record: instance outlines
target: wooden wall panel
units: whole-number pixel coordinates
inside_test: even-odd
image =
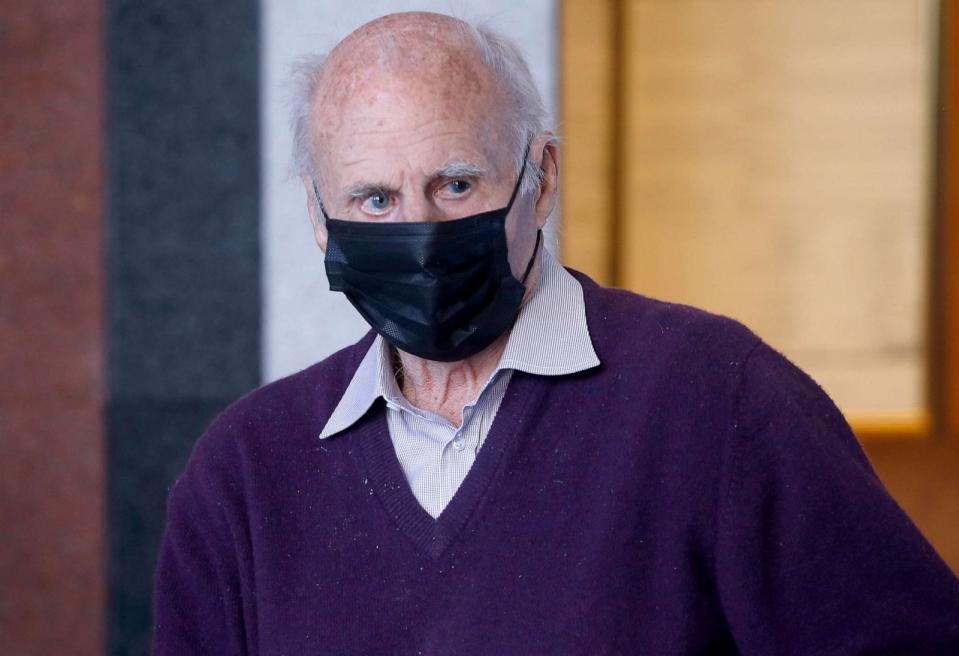
[[[617,243],[621,285],[650,295],[691,304],[740,319],[814,376],[850,416],[920,427],[925,423],[925,326],[927,246],[931,212],[934,20],[932,1],[777,2],[686,0],[631,0],[624,4],[622,193],[617,194],[620,239]]]
[[[959,8],[953,3],[943,3],[942,9],[940,99],[939,195],[940,235],[939,265],[936,270],[940,275],[938,288],[942,311],[937,315],[942,324],[938,334],[942,354],[943,374],[940,378],[940,402],[943,414],[942,430],[959,446]]]
[[[560,9],[561,49],[561,115],[560,136],[562,140],[561,179],[562,220],[560,234],[563,263],[591,275],[602,284],[614,284],[616,265],[613,245],[616,240],[615,196],[618,185],[616,159],[618,147],[618,33],[619,3],[615,0],[566,0]]]

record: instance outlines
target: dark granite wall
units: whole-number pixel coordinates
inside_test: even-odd
[[[112,0],[107,3],[108,95],[108,223],[107,240],[109,283],[108,342],[109,401],[107,411],[109,482],[109,653],[114,654],[147,654],[151,628],[151,586],[169,484],[181,469],[195,440],[218,411],[260,383],[259,128],[258,3],[253,0],[210,0],[176,3],[159,0]]]
[[[102,266],[103,148],[102,8],[100,2],[36,2],[5,2],[0,5],[0,653],[21,656],[57,654],[102,655],[105,613],[103,410],[103,270]]]

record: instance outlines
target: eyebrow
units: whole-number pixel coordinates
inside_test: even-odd
[[[431,173],[431,179],[446,178],[475,178],[482,177],[487,173],[487,169],[467,160],[455,160],[435,169]],[[400,190],[388,184],[379,183],[362,182],[351,185],[345,189],[345,194],[352,198],[364,198],[373,193],[398,193]]]
[[[436,169],[432,173],[432,177],[436,178],[481,177],[487,173],[486,169],[474,163],[464,160],[456,160]]]
[[[374,183],[357,183],[346,188],[345,192],[347,196],[354,198],[361,198],[377,192],[394,193],[400,191],[390,185]]]

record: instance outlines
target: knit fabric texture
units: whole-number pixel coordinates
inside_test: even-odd
[[[959,582],[880,482],[840,412],[814,381],[737,321],[600,285],[573,271],[583,286],[589,329],[601,366],[569,376],[547,377],[516,371],[484,444],[464,481],[437,520],[424,511],[409,488],[389,437],[382,399],[336,440],[317,438],[374,338],[372,334],[298,374],[257,389],[224,411],[197,442],[186,467],[169,492],[167,522],[155,579],[154,654],[415,654],[427,656],[481,654],[959,654]]]

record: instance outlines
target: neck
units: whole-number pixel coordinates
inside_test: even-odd
[[[443,417],[456,426],[461,426],[463,419],[463,408],[478,396],[495,370],[505,350],[512,327],[493,343],[475,355],[460,361],[442,362],[429,360],[395,349],[390,349],[399,360],[398,380],[403,394],[410,403],[419,409],[431,412]],[[525,306],[540,282],[542,263],[542,258],[538,252],[534,264],[529,274],[521,307]]]

